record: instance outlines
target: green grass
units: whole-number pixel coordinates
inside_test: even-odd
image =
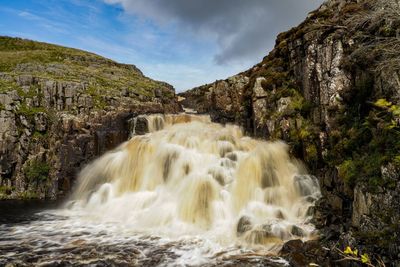
[[[75,49],[17,38],[13,38],[0,36],[0,72],[4,72],[9,74],[14,77],[20,75],[29,74],[39,78],[49,79],[57,81],[65,81],[84,82],[89,84],[89,94],[94,96],[94,93],[99,96],[119,96],[122,89],[132,92],[137,96],[143,95],[146,99],[154,98],[154,90],[158,88],[163,89],[165,97],[174,97],[162,83],[150,79],[144,76],[134,68],[125,64],[120,64],[113,61],[91,53]],[[0,79],[0,93],[16,89],[16,83],[8,82]],[[105,103],[96,98],[97,108],[104,108]]]
[[[17,90],[20,88],[15,82],[8,81],[6,80],[0,79],[0,93],[5,93],[10,91]]]
[[[40,113],[40,112],[47,113],[47,111],[45,108],[41,107],[32,107],[25,105],[27,104],[22,104],[19,108],[17,112],[17,114],[22,115],[26,117],[31,120],[33,120],[35,114]]]

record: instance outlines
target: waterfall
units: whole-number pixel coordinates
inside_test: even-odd
[[[131,139],[87,166],[80,173],[78,183],[69,205],[71,210],[76,210],[96,221],[122,224],[138,233],[166,236],[174,238],[185,236],[200,236],[211,239],[222,245],[238,244],[251,247],[261,246],[273,250],[277,248],[285,241],[296,238],[300,238],[306,240],[312,238],[314,229],[310,221],[310,209],[320,194],[317,178],[307,174],[301,162],[291,157],[288,152],[288,146],[282,142],[267,142],[246,137],[238,126],[212,123],[208,116],[183,114],[175,115],[156,115],[141,116],[146,122],[147,134],[135,136],[137,117],[132,127],[133,134]]]

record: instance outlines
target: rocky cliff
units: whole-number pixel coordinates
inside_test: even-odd
[[[73,184],[76,173],[84,164],[127,139],[129,135],[129,120],[141,113],[176,113],[180,108],[176,101],[174,89],[170,85],[147,78],[133,65],[120,64],[93,54],[78,50],[16,38],[0,37],[0,198],[55,198],[68,192]]]
[[[290,146],[293,154],[306,162],[311,172],[319,177],[323,195],[315,210],[315,223],[319,227],[323,244],[341,249],[348,246],[377,255],[390,266],[400,266],[400,60],[400,3],[396,0],[332,0],[324,3],[319,9],[310,13],[302,24],[278,36],[275,47],[271,53],[249,70],[224,80],[192,89],[180,95],[184,98],[182,104],[201,113],[210,113],[215,121],[239,123],[252,135],[268,139],[284,139]]]

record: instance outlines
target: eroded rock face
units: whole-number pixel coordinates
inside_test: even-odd
[[[193,89],[189,94],[182,93],[180,96],[184,98],[184,99],[181,103],[184,107],[196,109],[197,113],[209,113],[214,120],[222,122],[239,122],[240,118],[238,115],[242,113],[244,108],[243,106],[244,96],[243,97],[244,87],[249,83],[249,78],[240,74],[239,75],[233,76],[223,81],[218,81],[212,84]]]
[[[105,94],[99,95],[88,89],[89,84],[85,82],[67,81],[60,81],[49,78],[38,77],[28,74],[2,73],[0,77],[0,82],[4,81],[13,86],[14,90],[0,88],[0,145],[0,198],[56,198],[66,194],[70,191],[77,173],[87,162],[115,147],[129,138],[130,131],[128,121],[139,114],[150,113],[178,113],[181,109],[175,98],[174,88],[166,84],[160,83],[160,87],[155,89],[154,95],[144,96],[135,94],[135,90],[130,89],[126,92]]]

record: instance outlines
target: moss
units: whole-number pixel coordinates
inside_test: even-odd
[[[48,133],[46,132],[33,131],[35,132],[32,134],[32,138],[36,140],[43,141],[41,140],[46,140],[48,137]]]
[[[107,104],[104,98],[101,93],[101,90],[96,88],[95,86],[90,85],[87,90],[87,93],[92,96],[93,102],[94,107],[98,109],[106,109],[104,108],[108,105]]]
[[[0,186],[0,195],[7,195],[11,194],[12,190],[13,192],[13,187],[5,186]]]
[[[295,112],[300,113],[300,115],[304,117],[308,117],[310,114],[315,105],[311,102],[306,100],[298,91],[293,89],[294,90],[292,94],[292,101],[290,105],[290,106]]]
[[[20,106],[18,110],[17,109],[17,114],[20,115],[24,116],[32,121],[35,115],[35,114],[43,112],[44,113],[48,112],[47,111],[45,108],[41,107],[34,107],[28,106],[24,103],[21,105]]]
[[[349,160],[345,160],[342,164],[340,164],[338,168],[339,176],[346,182],[353,185],[359,173],[355,164],[351,159],[347,159]]]
[[[29,182],[35,182],[40,183],[45,181],[48,179],[50,170],[50,166],[45,162],[35,160],[31,162],[30,162],[28,166],[24,168],[24,173]]]
[[[10,91],[16,90],[20,88],[15,82],[5,80],[0,78],[0,93],[6,93]]]
[[[363,180],[372,192],[382,186],[389,187],[393,187],[394,181],[386,179],[381,175],[381,167],[390,163],[396,166],[400,163],[398,155],[398,151],[400,151],[400,128],[396,121],[398,117],[398,107],[384,99],[378,99],[371,107],[367,115],[363,115],[364,112],[359,111],[355,114],[349,106],[344,121],[342,131],[337,130],[331,133],[329,140],[329,156],[325,159],[329,165],[339,167],[339,177],[351,185]],[[365,107],[359,107],[355,106],[360,110],[367,108]]]
[[[313,162],[318,161],[318,150],[315,144],[308,144],[305,149],[306,159],[309,162]]]

